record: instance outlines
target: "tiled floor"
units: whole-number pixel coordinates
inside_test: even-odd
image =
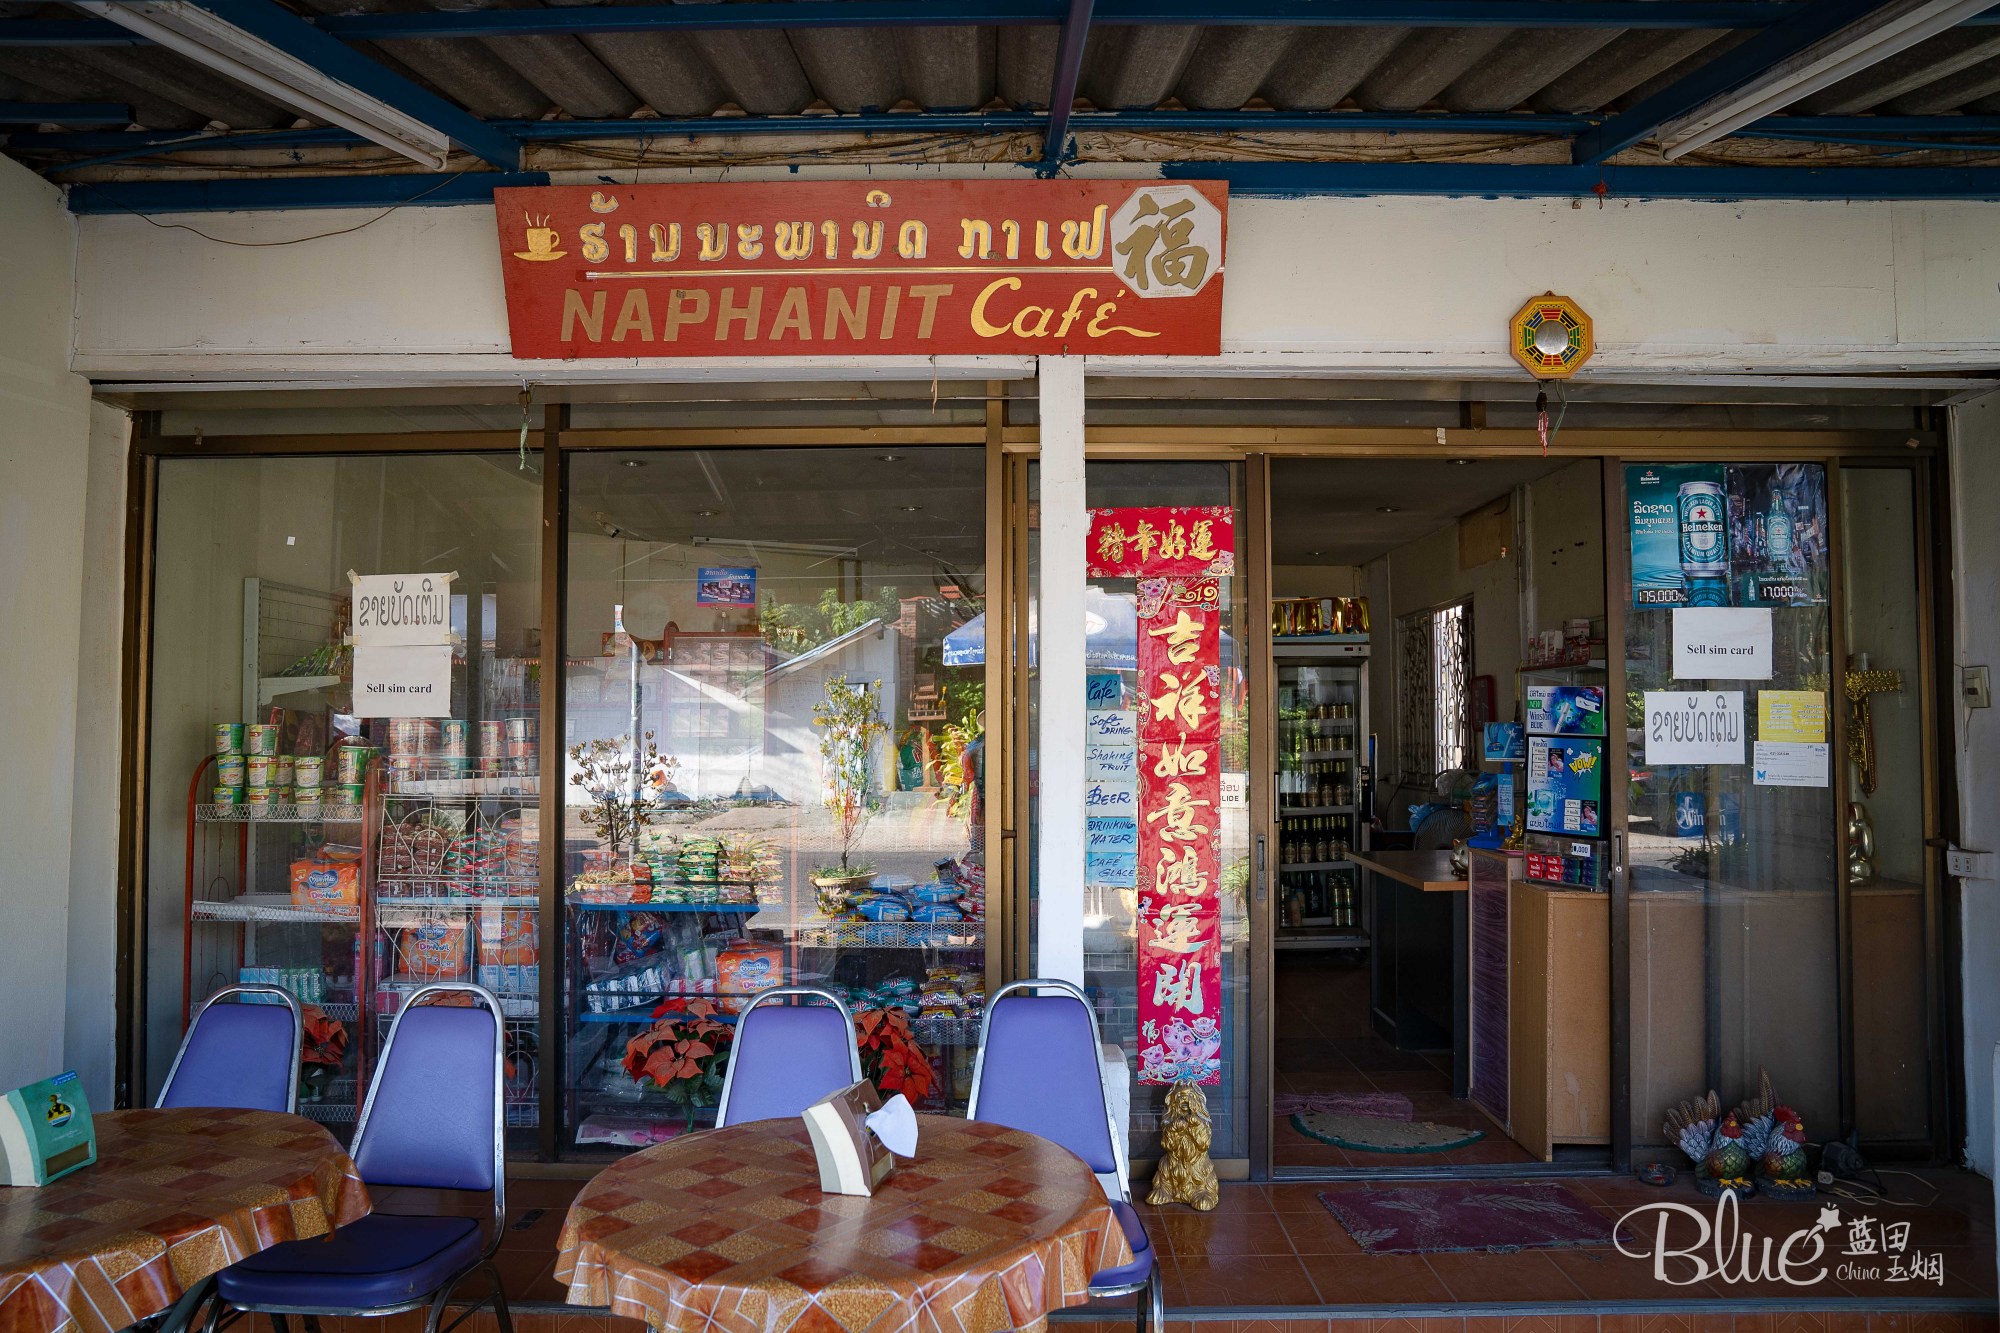
[[[1365,1254],[1318,1199],[1321,1192],[1374,1188],[1365,1184],[1225,1184],[1221,1206],[1211,1213],[1141,1206],[1162,1262],[1171,1321],[1198,1320],[1209,1327],[1169,1333],[1370,1333],[1368,1319],[1423,1320],[1371,1333],[1869,1333],[1859,1319],[1888,1312],[1958,1316],[1995,1309],[1995,1237],[1991,1188],[1976,1175],[1928,1170],[1918,1179],[1891,1175],[1886,1180],[1910,1206],[1859,1209],[1880,1222],[1910,1223],[1908,1248],[1942,1257],[1942,1283],[1889,1282],[1833,1273],[1809,1287],[1705,1280],[1677,1286],[1655,1280],[1649,1258],[1622,1255],[1607,1240],[1617,1219],[1636,1205],[1672,1201],[1713,1212],[1685,1180],[1665,1191],[1615,1177],[1577,1177],[1563,1182],[1589,1200],[1605,1221],[1607,1244],[1583,1248],[1381,1256]],[[552,1273],[556,1240],[576,1182],[516,1181],[510,1185],[510,1223],[498,1259],[510,1299],[526,1313],[562,1323],[525,1319],[517,1333],[640,1333],[631,1321],[602,1322],[602,1312],[570,1312]],[[1755,1248],[1815,1223],[1819,1205],[1752,1201],[1741,1210],[1742,1228]],[[1113,1333],[1130,1327],[1126,1309],[1092,1306],[1064,1313],[1062,1333]],[[1918,1326],[1905,1320],[1892,1333],[1958,1333],[1961,1323]],[[1570,1321],[1635,1315],[1634,1322],[1598,1330]],[[1637,1302],[1656,1315],[1677,1305],[1681,1313],[1655,1325],[1639,1319]],[[1493,1329],[1459,1330],[1434,1320],[1485,1322],[1491,1316]],[[1516,1323],[1533,1312],[1562,1317],[1562,1323]],[[1729,1320],[1768,1301],[1783,1301],[1748,1319]],[[1069,1319],[1104,1323],[1104,1329],[1072,1328]],[[1801,1308],[1836,1317],[1832,1322],[1797,1315]],[[1845,1200],[1828,1199],[1848,1216],[1857,1210]],[[1990,1317],[1978,1333],[2000,1333]],[[1211,1327],[1243,1319],[1237,1331]],[[365,1333],[413,1333],[375,1326]]]
[[[1274,1090],[1279,1093],[1315,1094],[1402,1093],[1411,1099],[1415,1119],[1485,1132],[1481,1141],[1442,1153],[1373,1153],[1326,1144],[1298,1132],[1284,1113],[1273,1116],[1273,1162],[1284,1167],[1420,1166],[1526,1162],[1533,1158],[1472,1103],[1451,1097],[1449,1052],[1401,1052],[1375,1034],[1369,1020],[1367,958],[1350,952],[1276,952]]]

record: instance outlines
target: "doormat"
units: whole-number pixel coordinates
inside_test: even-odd
[[[1486,1185],[1469,1181],[1434,1186],[1328,1191],[1318,1197],[1366,1253],[1401,1254],[1476,1251],[1506,1252],[1524,1249],[1615,1244],[1617,1225],[1596,1212],[1582,1196],[1556,1183]]]
[[[1291,1093],[1277,1094],[1274,1099],[1274,1109],[1281,1117],[1310,1112],[1322,1112],[1354,1116],[1368,1116],[1407,1121],[1413,1118],[1413,1106],[1409,1098],[1402,1093],[1377,1092],[1361,1094],[1299,1094]]]
[[[1291,1126],[1303,1135],[1334,1146],[1376,1153],[1419,1153],[1448,1151],[1475,1143],[1484,1137],[1483,1131],[1430,1122],[1371,1115],[1305,1112],[1292,1115]]]

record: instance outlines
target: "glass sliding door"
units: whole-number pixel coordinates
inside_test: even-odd
[[[1907,466],[1854,466],[1839,470],[1847,728],[1845,811],[1853,978],[1853,1126],[1864,1143],[1926,1145],[1933,1139],[1932,1090],[1938,1047],[1928,934],[1933,915],[1932,853],[1924,841],[1935,824],[1926,735],[1932,733],[1926,701],[1930,659],[1921,572],[1918,473]]]
[[[1837,1134],[1841,1117],[1840,877],[1829,696],[1833,626],[1826,469],[1817,464],[1731,464],[1626,464],[1622,470],[1631,578],[1624,594],[1625,727],[1621,735],[1629,777],[1623,838],[1629,897],[1632,1138],[1637,1144],[1660,1144],[1665,1109],[1713,1088],[1726,1108],[1758,1094],[1761,1070],[1816,1136]]]
[[[1243,464],[1231,462],[1090,462],[1086,469],[1086,503],[1090,509],[1225,505],[1236,510],[1235,575],[1219,578],[1221,621],[1221,808],[1219,813],[1221,970],[1219,1027],[1222,1044],[1221,1086],[1205,1088],[1213,1123],[1211,1155],[1218,1159],[1249,1155],[1250,859],[1248,663],[1244,652],[1248,592]],[[1143,1160],[1159,1156],[1159,1120],[1167,1088],[1139,1081],[1138,904],[1136,857],[1128,868],[1117,857],[1103,856],[1082,867],[1085,988],[1097,1011],[1104,1041],[1121,1049],[1130,1069],[1129,1141],[1132,1158]],[[1138,585],[1134,579],[1092,578],[1087,586],[1085,658],[1093,709],[1139,698],[1136,643]],[[1035,827],[1038,780],[1040,671],[1032,645],[1041,563],[1038,526],[1031,520],[1028,538],[1029,628],[1028,824]],[[1034,857],[1027,861],[1031,920],[1041,887]],[[1039,468],[1029,468],[1030,513],[1039,496]]]
[[[564,1151],[606,1152],[640,1147],[713,1122],[734,1023],[751,994],[780,982],[826,988],[870,1024],[863,1071],[927,1111],[963,1110],[986,987],[984,605],[985,452],[978,448],[857,449],[805,448],[582,453],[570,461],[567,602],[562,671],[567,782],[560,816],[566,1027]],[[651,1056],[680,1039],[699,1041],[698,1069]]]

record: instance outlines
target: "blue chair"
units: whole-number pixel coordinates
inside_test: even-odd
[[[1134,1254],[1132,1263],[1092,1275],[1089,1291],[1094,1298],[1143,1294],[1135,1314],[1138,1329],[1165,1330],[1164,1287],[1161,1272],[1141,1218],[1131,1204],[1123,1143],[1112,1121],[1102,1082],[1101,1039],[1094,1012],[1079,987],[1061,980],[1038,979],[1014,982],[998,989],[985,1010],[967,1118],[1030,1132],[1065,1147],[1088,1165],[1103,1185]]]
[[[279,987],[259,983],[224,987],[204,1002],[186,1033],[155,1104],[159,1108],[202,1107],[233,1108],[296,1113],[303,1034],[301,1010],[294,996]],[[242,999],[251,996],[270,997],[256,1000]]]
[[[829,1094],[863,1079],[854,1022],[845,1005],[831,992],[814,987],[780,986],[760,991],[740,1013],[717,1113],[717,1127],[768,1119],[793,1118]],[[780,1002],[789,997],[818,999],[821,1006],[789,1005]]]
[[[454,1318],[452,1328],[491,1301],[500,1333],[512,1333],[511,1316],[492,1255],[501,1238],[505,1216],[504,1133],[504,1028],[498,1000],[483,988],[459,982],[426,986],[410,996],[392,1028],[356,1127],[351,1156],[368,1186],[491,1192],[490,1236],[475,1217],[373,1213],[325,1238],[281,1243],[220,1272],[206,1330],[215,1333],[227,1311],[268,1314],[279,1333],[290,1333],[286,1315],[299,1314],[314,1333],[319,1316],[378,1317],[429,1307],[423,1333],[437,1333],[448,1300],[460,1283],[477,1269],[487,1275],[491,1294]],[[480,1007],[428,1003],[451,994],[471,996]]]

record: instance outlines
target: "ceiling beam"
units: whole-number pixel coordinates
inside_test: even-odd
[[[464,173],[189,181],[81,183],[68,186],[68,209],[75,214],[112,213],[148,214],[216,211],[254,211],[352,207],[436,206],[490,202],[495,188],[547,185],[546,172],[468,172]]]
[[[0,126],[15,125],[121,126],[132,124],[134,117],[131,108],[123,104],[88,102],[46,102],[0,101]]]
[[[1465,197],[1659,199],[1730,201],[1772,199],[1851,201],[1950,199],[2000,200],[2000,167],[1872,167],[1811,168],[1405,163],[1248,163],[1198,161],[1161,164],[1167,179],[1227,180],[1232,195],[1275,197],[1436,195]]]
[[[1044,171],[1051,172],[1064,160],[1068,128],[1075,101],[1094,9],[1094,0],[1069,0],[1068,10],[1061,29],[1053,79],[1042,159]]]
[[[505,171],[519,167],[519,143],[452,103],[405,78],[269,0],[75,0],[79,7],[134,31],[315,120],[341,125],[404,155],[441,167],[448,146],[460,148]]]
[[[1065,0],[775,0],[743,0],[727,5],[652,4],[383,12],[317,16],[312,26],[348,41],[641,32],[878,27],[1057,25],[1066,17]],[[1206,0],[1097,0],[1095,20],[1099,25],[1227,25],[1560,28],[1610,28],[1624,30],[1734,30],[1762,28],[1803,12],[1809,5],[1783,0],[1342,0],[1251,0],[1226,10]],[[93,20],[13,19],[0,21],[0,46],[130,46],[144,41],[113,24]],[[1968,22],[1980,25],[2000,23],[2000,16],[1990,12]]]
[[[1031,111],[984,114],[934,113],[583,120],[492,121],[488,126],[524,142],[697,138],[739,135],[842,135],[895,134],[970,135],[1045,132],[1048,117]],[[1593,128],[1594,118],[1551,114],[1201,112],[1165,111],[1081,112],[1070,117],[1070,133],[1134,131],[1154,133],[1313,133],[1478,134],[1565,137]],[[0,135],[6,148],[20,152],[72,152],[145,156],[156,152],[197,153],[304,147],[352,147],[367,141],[343,129],[318,127],[224,133],[154,130],[17,131]],[[1770,117],[1738,132],[1741,137],[1826,136],[1865,144],[1881,137],[1944,140],[2000,136],[2000,115],[1833,115]],[[1968,143],[1959,146],[1971,151],[1994,151],[1995,145]]]
[[[1645,98],[1593,130],[1580,135],[1572,149],[1572,161],[1580,166],[1602,162],[1654,135],[1664,125],[1744,85],[1883,7],[1880,0],[1816,0],[1714,59],[1705,62],[1678,81]]]

